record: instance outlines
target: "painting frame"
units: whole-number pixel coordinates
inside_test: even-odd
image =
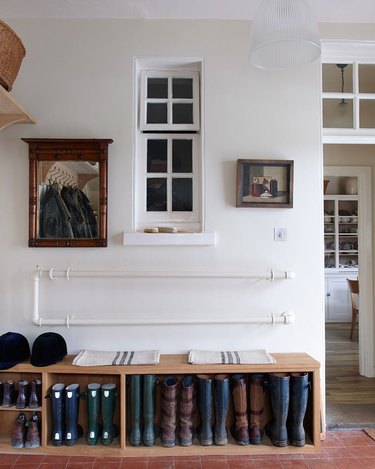
[[[294,160],[237,159],[237,166],[236,203],[236,207],[275,208],[293,208]]]

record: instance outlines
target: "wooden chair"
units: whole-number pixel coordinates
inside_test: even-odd
[[[358,279],[356,280],[351,279],[347,279],[347,281],[351,298],[352,310],[352,319],[350,333],[350,339],[352,340],[357,320],[357,317],[359,313],[359,283]]]

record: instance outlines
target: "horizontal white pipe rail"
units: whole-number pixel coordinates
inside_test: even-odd
[[[158,271],[160,272],[114,271],[83,271],[73,270],[69,268],[65,270],[56,270],[53,268],[46,270],[37,267],[33,277],[33,316],[32,320],[35,325],[42,326],[46,325],[55,326],[63,325],[68,327],[72,326],[105,325],[111,326],[116,325],[157,325],[232,324],[269,324],[273,326],[277,324],[289,324],[294,322],[294,314],[290,312],[284,312],[278,316],[271,314],[259,317],[251,317],[235,319],[231,318],[227,319],[181,319],[135,320],[119,318],[80,319],[68,314],[65,318],[58,319],[50,318],[41,318],[39,311],[39,300],[40,280],[42,276],[46,276],[51,280],[65,279],[69,280],[74,277],[81,278],[230,278],[245,279],[252,278],[269,280],[273,281],[279,279],[291,279],[295,278],[294,272],[287,271],[280,273],[276,273],[272,271],[268,274],[232,273],[176,272]]]

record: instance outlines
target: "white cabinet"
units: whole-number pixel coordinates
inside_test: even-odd
[[[351,322],[351,304],[347,282],[346,278],[357,279],[357,272],[342,272],[331,275],[326,275],[325,280],[325,293],[326,297],[325,302],[325,306],[326,322]]]
[[[326,195],[324,198],[324,232],[325,254],[325,269],[358,269],[358,195]]]

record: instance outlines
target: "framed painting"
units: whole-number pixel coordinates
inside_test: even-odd
[[[291,160],[257,160],[239,159],[237,162],[237,186],[236,207],[243,207],[283,208],[293,208],[293,184],[294,162]]]

